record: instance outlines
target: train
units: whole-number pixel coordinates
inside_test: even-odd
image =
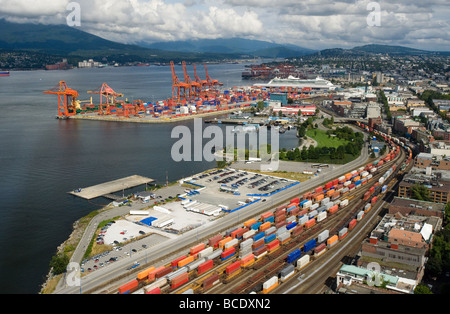
[[[374,206],[380,197],[380,193],[385,193],[387,189],[385,182],[395,173],[396,165],[388,166],[387,163],[395,160],[400,151],[397,143],[389,139],[389,151],[386,156],[348,173],[294,198],[284,204],[248,220],[231,230],[211,237],[206,241],[192,246],[187,254],[182,254],[166,265],[158,267],[153,266],[139,272],[136,278],[118,288],[118,294],[142,293],[149,294],[157,294],[174,291],[187,283],[194,284],[203,292],[220,282],[226,282],[239,274],[243,269],[251,267],[267,255],[274,254],[284,246],[289,246],[293,249],[285,258],[286,266],[279,273],[276,280],[271,278],[263,283],[260,293],[269,293],[279,285],[344,239]],[[300,247],[292,247],[294,238],[324,221],[331,216],[354,201],[364,201],[364,208],[355,214],[334,230],[324,230],[316,238],[310,239]],[[345,198],[346,194],[372,181],[374,176],[385,171],[360,200]],[[389,170],[383,170],[387,165]]]

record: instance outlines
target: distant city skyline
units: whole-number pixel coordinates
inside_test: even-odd
[[[80,12],[80,24],[79,29],[112,41],[129,44],[177,40],[229,38],[237,37],[275,42],[281,44],[292,44],[312,49],[345,48],[369,44],[397,45],[426,50],[450,51],[450,2],[443,0],[435,0],[424,2],[418,0],[382,1],[358,0],[308,0],[304,1],[288,0],[271,1],[267,0],[127,0],[81,0],[77,1],[61,0],[56,1],[48,0],[0,0],[0,17],[12,22],[30,22],[48,24],[65,24],[67,16],[71,13],[69,3],[79,4]]]

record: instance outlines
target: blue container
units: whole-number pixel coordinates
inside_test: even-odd
[[[303,252],[305,253],[309,251],[314,248],[315,248],[316,244],[316,239],[313,239],[311,240],[306,243],[305,244],[303,248]]]
[[[255,242],[265,237],[265,232],[261,232],[257,234],[253,237],[253,241]]]
[[[236,252],[233,253],[228,256],[223,258],[221,256],[221,261],[224,261],[228,259],[236,254]]]
[[[272,216],[265,218],[263,221],[264,223],[270,221],[268,222],[274,223],[274,216]]]
[[[297,222],[293,222],[289,224],[286,226],[286,229],[289,230],[297,226]]]
[[[297,249],[295,250],[287,256],[287,263],[291,263],[296,261],[297,260],[301,257],[301,250],[299,249]]]
[[[271,242],[276,239],[276,234],[272,234],[268,236],[267,236],[264,241],[265,241],[265,244],[267,244]]]
[[[288,212],[289,212],[297,207],[294,205],[291,206],[290,206],[285,210]]]
[[[300,202],[299,205],[301,207],[309,200],[304,200]]]
[[[361,180],[359,180],[355,182],[355,187],[359,186],[360,184],[361,186]]]
[[[260,226],[262,223],[263,222],[258,222],[254,224],[250,227],[254,230],[258,230]]]

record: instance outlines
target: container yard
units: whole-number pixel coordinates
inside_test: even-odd
[[[57,95],[58,99],[58,113],[57,118],[64,119],[86,119],[95,120],[155,123],[178,121],[183,119],[229,113],[233,111],[248,108],[251,104],[268,98],[269,93],[265,88],[255,87],[235,87],[228,89],[222,89],[223,83],[210,77],[205,63],[205,80],[198,78],[194,63],[195,78],[191,79],[187,73],[185,61],[183,64],[184,80],[180,80],[171,61],[172,79],[172,96],[167,99],[144,102],[140,99],[129,101],[127,98],[123,99],[124,94],[116,91],[105,82],[101,87],[86,92],[98,95],[100,101],[96,104],[93,99],[80,101],[78,91],[69,87],[65,81],[60,81],[59,84],[43,93]]]
[[[381,159],[369,164],[349,172],[349,176],[344,176],[328,182],[285,203],[237,225],[233,229],[213,235],[207,241],[196,244],[173,261],[187,261],[192,267],[185,271],[185,264],[176,266],[164,265],[165,272],[156,278],[141,276],[117,288],[113,293],[227,293],[249,293],[266,294],[275,292],[304,271],[321,261],[330,252],[338,250],[339,246],[366,217],[381,200],[386,190],[378,184],[380,180],[386,183],[392,179],[399,170],[399,166],[407,157],[390,138],[386,138],[390,145],[389,160],[380,164]],[[355,182],[355,178],[364,176],[368,178],[366,183],[355,185],[351,190],[343,191],[346,182]],[[317,198],[317,194],[326,194],[329,190],[340,191],[340,197],[334,200],[322,198]],[[156,267],[149,265],[143,272]],[[369,190],[370,196],[365,195]]]

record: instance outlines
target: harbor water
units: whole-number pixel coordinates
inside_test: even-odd
[[[147,124],[77,120],[57,120],[57,95],[42,94],[62,81],[80,93],[79,100],[86,100],[93,96],[93,103],[99,103],[98,94],[87,94],[88,90],[97,90],[104,82],[129,100],[155,101],[170,98],[172,90],[172,78],[169,66],[152,66],[148,67],[112,67],[88,69],[76,69],[65,71],[11,71],[11,76],[0,78],[0,187],[1,194],[0,221],[0,293],[37,294],[49,270],[49,263],[58,246],[67,239],[72,231],[72,226],[75,221],[110,201],[102,198],[87,201],[66,193],[77,188],[98,184],[136,174],[155,179],[159,183],[176,180],[214,167],[217,163],[205,161],[177,162],[173,161],[170,154],[172,146],[178,139],[171,139],[171,130],[177,125],[193,126],[193,120],[173,123]],[[224,88],[251,84],[254,82],[241,80],[241,73],[244,69],[244,64],[210,64],[207,69],[210,76],[224,83]],[[280,137],[280,147],[292,147],[296,144],[295,132],[288,132]],[[182,68],[177,65],[176,70],[181,78]],[[203,73],[197,69],[199,76]]]

